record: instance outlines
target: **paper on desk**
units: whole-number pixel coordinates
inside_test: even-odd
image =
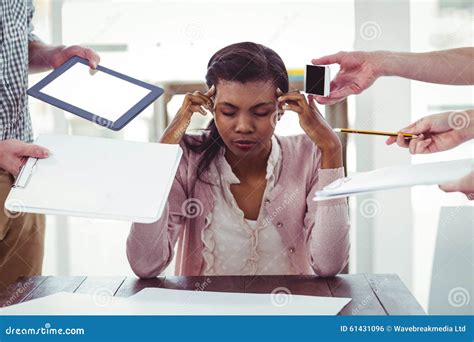
[[[474,170],[474,159],[463,159],[459,160],[396,166],[383,168],[367,172],[357,173],[337,180],[328,185],[321,190],[316,192],[315,201],[319,201],[367,193],[384,190],[421,185],[444,184],[461,178]]]
[[[108,315],[113,314],[112,310],[123,298],[104,295],[100,294],[96,295],[72,293],[62,292],[54,294],[5,307],[0,308],[0,316],[3,315]]]
[[[263,294],[241,293],[179,290],[156,288],[145,288],[138,293],[128,298],[127,304],[145,311],[132,313],[134,314],[167,315],[272,315],[336,315],[350,302],[352,298],[341,298],[297,295],[285,293]]]
[[[352,298],[341,298],[292,295],[284,293],[266,294],[248,294],[220,292],[176,290],[155,288],[147,288],[132,296],[125,298],[69,293],[59,293],[0,309],[0,315],[335,315],[346,305],[350,302]]]

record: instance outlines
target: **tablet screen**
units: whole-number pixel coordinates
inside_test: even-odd
[[[110,121],[114,122],[123,115],[152,91],[135,84],[101,71],[97,70],[92,71],[88,66],[81,63],[75,63],[75,64],[39,91],[45,94],[106,119]]]

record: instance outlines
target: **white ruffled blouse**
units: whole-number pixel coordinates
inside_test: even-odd
[[[295,273],[277,228],[271,221],[263,225],[264,219],[268,216],[265,205],[261,205],[257,221],[245,219],[243,211],[239,207],[230,189],[230,184],[241,184],[233,172],[224,155],[225,151],[222,149],[210,167],[213,173],[219,175],[220,186],[212,186],[216,204],[205,220],[205,226],[200,237],[205,247],[202,252],[204,260],[204,275],[233,275],[278,274],[282,275]],[[270,155],[267,162],[266,177],[267,183],[263,198],[272,190],[275,184],[275,176],[279,173],[281,157],[281,152],[279,144],[275,136],[271,136],[272,146]]]

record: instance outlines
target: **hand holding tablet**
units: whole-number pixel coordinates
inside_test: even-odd
[[[39,99],[100,125],[116,131],[121,129],[158,98],[163,93],[163,89],[117,72],[99,65],[95,70],[90,69],[88,61],[76,55],[60,66],[35,85],[28,90],[28,94]]]

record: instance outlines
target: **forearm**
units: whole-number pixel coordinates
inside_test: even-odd
[[[187,114],[186,115],[179,113],[174,117],[172,121],[165,130],[160,140],[160,143],[171,144],[179,144],[186,132],[186,130],[189,125],[191,119],[191,115]]]
[[[409,79],[432,83],[456,85],[470,85],[474,84],[474,69],[470,66],[474,56],[474,48],[469,47],[438,51],[419,53],[412,53],[381,51],[374,52],[374,56],[377,61],[379,76],[397,76]]]
[[[170,249],[170,239],[168,233],[168,206],[167,204],[161,219],[151,224],[133,223],[127,240],[126,249],[127,258],[131,267],[135,274],[141,278],[150,278],[158,276],[166,267],[169,263],[172,257],[172,253]]]
[[[53,56],[59,51],[65,47],[63,46],[51,46],[44,43],[40,41],[33,41],[28,44],[29,56],[29,73],[36,73],[46,71],[54,67],[54,63]]]
[[[314,224],[311,231],[310,249],[312,262],[310,263],[316,274],[323,276],[333,276],[340,272],[346,264],[348,259],[350,242],[349,239],[349,221],[347,199],[334,199],[317,203],[316,209],[313,213],[314,217]],[[344,171],[341,167],[337,169],[326,170],[320,169],[318,172],[318,180],[316,188],[311,193],[321,189],[325,186],[344,176]]]
[[[329,148],[321,149],[321,169],[334,169],[338,168],[343,167],[342,148],[342,144],[338,144]]]
[[[325,139],[317,136],[320,133],[316,131],[310,131],[306,133],[319,149],[321,153],[320,166],[321,169],[335,169],[339,168],[343,166],[342,145],[340,141],[336,135],[332,132],[331,136]],[[321,142],[323,139],[324,143]]]
[[[320,151],[321,153],[320,169],[335,169],[343,166],[342,147],[341,142],[330,126],[326,123],[321,123],[318,119],[317,115],[306,118],[303,122],[300,117],[300,124],[307,135]]]
[[[316,274],[328,277],[337,275],[346,266],[349,256],[350,243],[349,236],[349,227],[347,211],[347,206],[345,203],[325,205],[318,208],[312,233],[310,246],[311,250],[311,257],[312,261],[311,265]]]

